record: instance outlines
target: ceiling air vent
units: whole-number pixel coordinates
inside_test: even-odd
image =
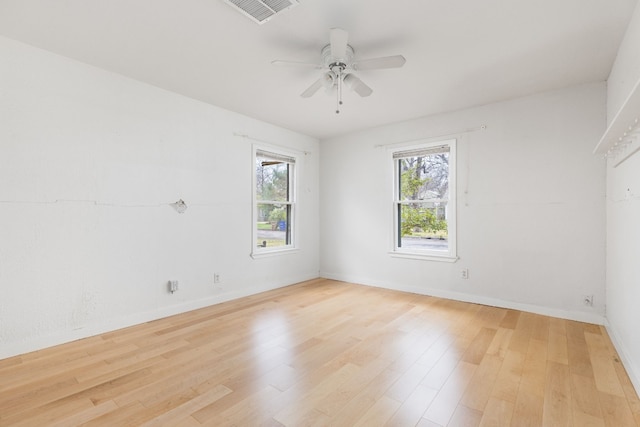
[[[266,22],[276,15],[298,4],[298,0],[223,0],[228,4],[232,6],[259,24],[262,24]]]

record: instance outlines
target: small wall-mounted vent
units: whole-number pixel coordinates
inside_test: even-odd
[[[228,4],[232,6],[259,24],[262,24],[268,21],[276,15],[298,4],[298,0],[223,0]]]

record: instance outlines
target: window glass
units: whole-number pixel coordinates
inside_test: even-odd
[[[455,217],[452,181],[452,146],[455,140],[445,144],[427,144],[407,150],[400,150],[393,152],[395,179],[395,210],[394,219],[395,251],[412,252],[439,256],[453,256],[455,251],[452,239],[455,234]]]
[[[257,149],[255,159],[255,191],[254,195],[255,209],[254,239],[255,245],[253,250],[262,251],[284,249],[292,246],[294,201],[292,195],[295,162],[295,158],[274,152],[265,151]]]

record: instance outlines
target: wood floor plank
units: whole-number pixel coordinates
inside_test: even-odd
[[[544,342],[548,342],[549,336],[550,322],[549,317],[537,314],[533,316],[532,324],[533,323],[532,327],[531,338],[540,341]]]
[[[515,403],[521,378],[525,355],[519,352],[509,350],[506,355],[491,393],[491,397],[498,399],[509,401]]]
[[[221,426],[225,425],[234,426],[250,425],[253,421],[259,419],[263,414],[268,413],[271,402],[275,401],[283,392],[274,387],[269,385],[263,389],[249,396],[231,407],[220,413],[220,415],[225,421]]]
[[[597,419],[603,420],[598,391],[594,379],[590,377],[586,377],[579,375],[571,374],[571,382],[572,404],[574,414],[584,414]]]
[[[418,363],[430,369],[440,360],[450,346],[455,341],[456,337],[449,334],[443,332],[430,347],[418,360],[416,363]]]
[[[328,395],[334,392],[361,368],[353,364],[345,364],[306,393],[298,397],[298,404],[289,406],[277,413],[273,418],[285,425],[302,425],[304,420],[308,421],[311,413],[321,413],[315,410],[315,406]]]
[[[377,400],[363,415],[353,427],[369,427],[384,426],[400,406],[400,402],[387,396],[384,396]]]
[[[460,337],[452,342],[448,349],[431,369],[420,383],[430,388],[439,389],[443,386],[451,374],[456,368],[462,356],[470,344],[471,340],[470,338]]]
[[[494,426],[554,426],[639,427],[640,401],[604,327],[512,310],[320,279],[251,296],[0,361],[0,426],[152,426],[215,427],[252,425],[281,427],[378,425],[435,427]]]
[[[177,424],[182,421],[193,424],[195,422],[201,424],[190,415],[218,400],[233,391],[222,385],[220,385],[202,394],[200,394],[187,402],[163,413],[142,424],[142,426],[149,427],[156,427]]]
[[[482,327],[469,346],[462,358],[463,361],[478,365],[482,360],[486,353],[488,348],[493,340],[497,331],[493,329]]]
[[[427,408],[436,396],[439,390],[431,389],[422,385],[418,385],[411,395],[404,401],[392,417],[386,424],[389,426],[404,426],[415,425],[419,422]]]
[[[437,396],[431,403],[423,416],[426,419],[444,426],[448,425],[451,418],[456,410],[461,399],[464,394],[469,383],[478,365],[476,365],[465,362],[460,362],[440,390]]]
[[[535,323],[535,314],[523,312],[519,317],[510,341],[509,346],[510,350],[519,352],[526,355],[529,345],[529,341],[534,330],[533,330]]]
[[[482,427],[507,427],[511,425],[514,408],[514,403],[512,402],[491,397],[488,401],[483,413],[479,426]]]
[[[548,356],[549,360],[555,362],[563,364],[568,365],[568,360],[567,339],[566,334],[554,332],[553,331],[549,333],[548,350]]]
[[[106,413],[83,424],[83,427],[98,427],[103,426],[124,427],[132,425],[135,425],[133,419],[135,418],[144,411],[144,407],[139,402],[134,402],[124,407],[120,407],[116,410],[111,411]]]
[[[547,366],[545,393],[543,412],[543,426],[570,427],[574,425],[572,406],[572,397],[570,372],[568,366],[555,362],[550,361]]]
[[[482,417],[482,412],[478,410],[470,408],[460,404],[456,409],[448,425],[450,427],[478,427],[481,421]]]
[[[498,377],[503,360],[496,356],[487,354],[482,360],[471,381],[461,401],[462,404],[472,409],[483,411],[491,395],[491,392]]]
[[[593,369],[584,333],[584,326],[582,323],[573,321],[566,321],[567,339],[567,350],[570,368],[571,372],[579,375],[593,377],[594,375]]]
[[[198,421],[191,417],[187,417],[176,421],[169,424],[167,424],[173,427],[202,427],[202,424],[198,422]],[[159,424],[162,425],[166,425],[164,424]]]
[[[504,359],[513,333],[513,329],[499,327],[496,332],[493,339],[486,352],[486,353],[490,355],[494,355],[500,358],[500,359]]]
[[[416,388],[421,382],[428,372],[423,365],[416,363],[402,374],[401,376],[385,394],[387,396],[401,402],[405,401],[409,395],[411,395]]]
[[[584,334],[588,349],[591,362],[593,369],[596,386],[599,391],[622,397],[626,397],[615,370],[613,358],[609,352],[606,343],[600,334],[596,334],[588,332]]]
[[[425,354],[435,343],[440,336],[441,332],[429,329],[425,332],[421,331],[413,331],[404,337],[406,338],[397,342],[397,351],[394,358],[392,366],[393,369],[402,370],[407,370],[421,359]]]
[[[40,407],[26,413],[21,414],[20,419],[10,418],[6,420],[8,424],[17,427],[46,426],[54,423],[61,418],[71,418],[75,413],[83,412],[95,407],[90,399],[64,399],[64,400],[53,402]]]
[[[566,324],[566,320],[564,319],[550,317],[549,320],[549,332],[552,333],[560,335],[565,335],[565,337],[567,333]]]
[[[333,418],[336,426],[340,426],[349,427],[360,421],[363,413],[366,413],[375,403],[379,399],[383,396],[385,391],[400,377],[401,373],[391,369],[386,369],[379,374],[364,388],[343,407]]]
[[[111,400],[99,405],[92,405],[84,410],[74,411],[74,413],[65,417],[57,417],[57,420],[51,420],[47,427],[58,427],[79,426],[105,414],[118,409],[118,406]]]
[[[521,312],[516,310],[507,310],[507,311],[504,317],[499,326],[503,328],[510,329],[515,329],[519,319]]]
[[[605,427],[605,421],[601,418],[595,417],[590,415],[583,412],[576,412],[574,409],[573,416],[574,422],[574,426],[579,427]]]
[[[264,375],[268,385],[272,386],[281,391],[289,389],[298,381],[300,376],[298,371],[285,363],[282,363]]]
[[[520,389],[532,394],[542,397],[545,395],[545,384],[548,384],[548,378],[546,374],[547,362],[547,343],[534,339],[530,339],[527,353],[525,358],[520,383]]]
[[[523,369],[512,421],[516,425],[546,425],[551,426],[556,425],[572,425],[570,398],[570,387],[568,367],[548,360],[548,333],[532,333],[524,363]],[[542,322],[540,327],[548,329],[548,322]],[[539,316],[533,320],[539,323]],[[563,366],[568,369],[563,371]]]
[[[497,309],[496,307],[488,306],[481,306],[477,319],[481,326],[491,329],[497,330],[502,323],[506,315],[508,310],[504,309]]]
[[[514,408],[511,425],[514,427],[538,427],[543,425],[543,412],[544,398],[539,395],[523,389],[518,392]]]
[[[20,356],[16,356],[12,357],[0,360],[0,374],[4,370],[8,368],[12,368],[12,370],[15,370],[17,366],[21,365],[23,362],[23,358]]]
[[[621,397],[602,392],[599,392],[599,398],[606,427],[632,427],[636,426],[635,420],[628,404],[627,400]]]
[[[388,360],[382,359],[374,359],[369,364],[364,366],[344,382],[333,392],[326,395],[315,404],[315,409],[329,416],[333,417],[364,389],[366,389],[370,383],[384,371],[388,369],[390,364]]]
[[[635,418],[638,425],[640,425],[640,399],[634,388],[628,375],[626,371],[616,355],[614,361],[614,366],[619,380],[621,384],[631,410]]]
[[[422,418],[418,424],[417,423],[416,427],[445,427],[424,418]]]

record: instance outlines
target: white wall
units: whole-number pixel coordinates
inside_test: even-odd
[[[607,120],[609,125],[623,104],[640,76],[640,54],[638,54],[638,50],[640,43],[640,6],[637,6],[627,28],[624,38],[619,48],[618,53],[607,82]]]
[[[318,197],[319,141],[0,37],[0,358],[249,294],[319,276]],[[299,166],[299,253],[255,260],[251,258],[251,176],[253,169],[250,140],[234,136],[235,131],[288,147],[309,152]],[[180,215],[167,205],[181,198],[187,202],[188,210]],[[180,290],[172,296],[165,285],[171,279],[180,281]],[[213,286],[213,272],[221,274],[222,285]]]
[[[521,309],[569,318],[602,323],[604,314],[605,248],[605,162],[590,153],[605,129],[606,97],[604,82],[570,88],[457,112],[428,117],[355,133],[321,142],[321,275],[329,278]],[[486,124],[487,130],[458,134],[458,262],[450,263],[394,258],[387,253],[391,247],[391,185],[388,170],[391,166],[387,150],[381,145],[452,133]],[[586,307],[581,299],[585,295],[595,295],[594,307]],[[469,268],[469,280],[460,278],[461,268]]]
[[[611,165],[607,166],[607,269],[606,292],[608,330],[614,341],[636,390],[640,393],[640,337],[638,333],[640,322],[640,312],[637,304],[640,299],[640,264],[638,256],[640,252],[640,154],[637,153],[616,168]],[[608,80],[608,117],[609,123],[614,118],[640,77],[640,6],[636,8]],[[640,116],[640,111],[635,112]]]

